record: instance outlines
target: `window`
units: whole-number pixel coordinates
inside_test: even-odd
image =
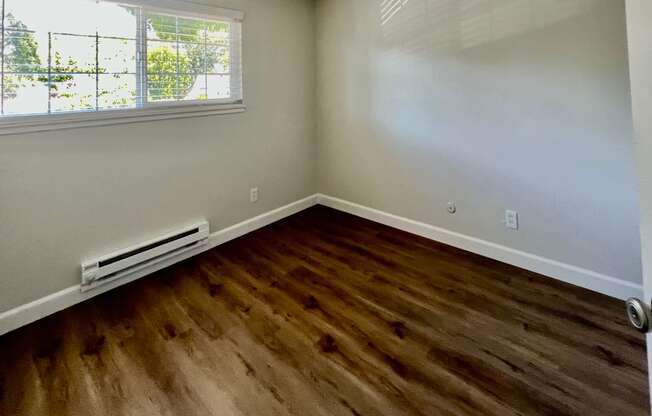
[[[136,0],[118,3],[113,0],[1,0],[2,4],[2,54],[0,108],[0,123],[26,115],[47,115],[76,112],[96,113],[108,110],[152,110],[164,107],[186,107],[205,104],[242,104],[242,87],[240,41],[242,15],[238,12],[169,0]]]

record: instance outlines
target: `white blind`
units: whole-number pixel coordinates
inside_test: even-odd
[[[71,0],[2,0],[2,53],[0,109],[3,116],[150,107],[163,104],[238,103],[242,101],[241,22],[229,13],[224,18],[215,13],[203,18],[188,4],[186,13],[179,7],[172,11],[151,8],[147,6],[119,4],[111,1]]]

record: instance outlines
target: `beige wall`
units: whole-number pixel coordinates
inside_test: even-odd
[[[0,137],[0,312],[78,284],[80,280],[79,264],[82,260],[133,244],[199,218],[209,218],[214,231],[313,194],[316,187],[314,164],[314,6],[311,0],[213,0],[216,5],[244,10],[247,14],[243,30],[246,113],[240,114],[13,136]],[[255,185],[260,188],[260,202],[249,204],[249,188]]]
[[[625,10],[623,0],[409,0],[392,16],[383,14],[383,5],[390,2],[379,0],[320,0],[317,7],[318,81],[318,190],[323,193],[632,282],[641,282],[637,200],[628,80]],[[506,230],[501,222],[507,208],[520,212],[521,228],[518,232]],[[457,201],[458,212],[454,217],[445,212],[448,200]]]

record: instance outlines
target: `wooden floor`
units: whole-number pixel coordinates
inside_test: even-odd
[[[0,338],[0,415],[303,415],[592,415],[649,415],[644,338],[627,326],[621,302],[322,207],[315,207],[179,265]]]

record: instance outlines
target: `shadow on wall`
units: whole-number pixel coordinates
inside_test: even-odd
[[[384,38],[389,42],[387,46],[391,48],[399,47],[405,52],[418,52],[424,50],[451,49],[456,50],[469,48],[493,42],[533,30],[541,29],[556,23],[588,12],[595,0],[408,0],[381,0],[379,18]]]

